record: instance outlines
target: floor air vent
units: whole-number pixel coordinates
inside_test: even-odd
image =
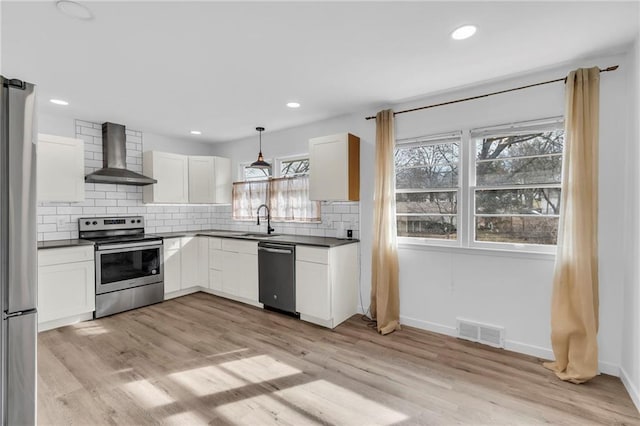
[[[457,334],[459,338],[481,343],[495,347],[504,348],[504,328],[486,324],[479,323],[457,318]]]

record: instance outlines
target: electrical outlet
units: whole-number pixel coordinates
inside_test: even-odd
[[[66,222],[65,218],[58,218],[57,221],[57,227],[63,227],[65,226],[67,222]]]

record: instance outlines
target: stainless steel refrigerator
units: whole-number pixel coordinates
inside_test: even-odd
[[[37,135],[35,115],[35,90],[34,85],[14,79],[8,79],[0,76],[1,84],[0,121],[0,299],[2,303],[2,321],[0,345],[0,388],[2,425],[34,425],[36,420],[36,348],[37,326],[37,255],[36,212],[36,149]]]

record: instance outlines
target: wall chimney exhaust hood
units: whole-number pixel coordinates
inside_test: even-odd
[[[90,183],[97,183],[120,184],[142,186],[157,183],[157,180],[129,170],[126,167],[126,147],[125,126],[108,122],[104,122],[102,126],[103,156],[103,168],[85,176],[85,182]]]

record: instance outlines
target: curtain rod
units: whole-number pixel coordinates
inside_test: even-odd
[[[491,96],[529,88],[553,83],[562,81],[566,82],[566,77],[560,78],[546,81],[513,88],[489,93],[466,98],[425,106],[394,112],[394,116],[410,112],[442,106],[468,101]],[[600,70],[601,73],[604,72],[614,71],[618,69],[619,65],[615,65]],[[377,116],[370,116],[365,118],[368,120],[375,119]]]

